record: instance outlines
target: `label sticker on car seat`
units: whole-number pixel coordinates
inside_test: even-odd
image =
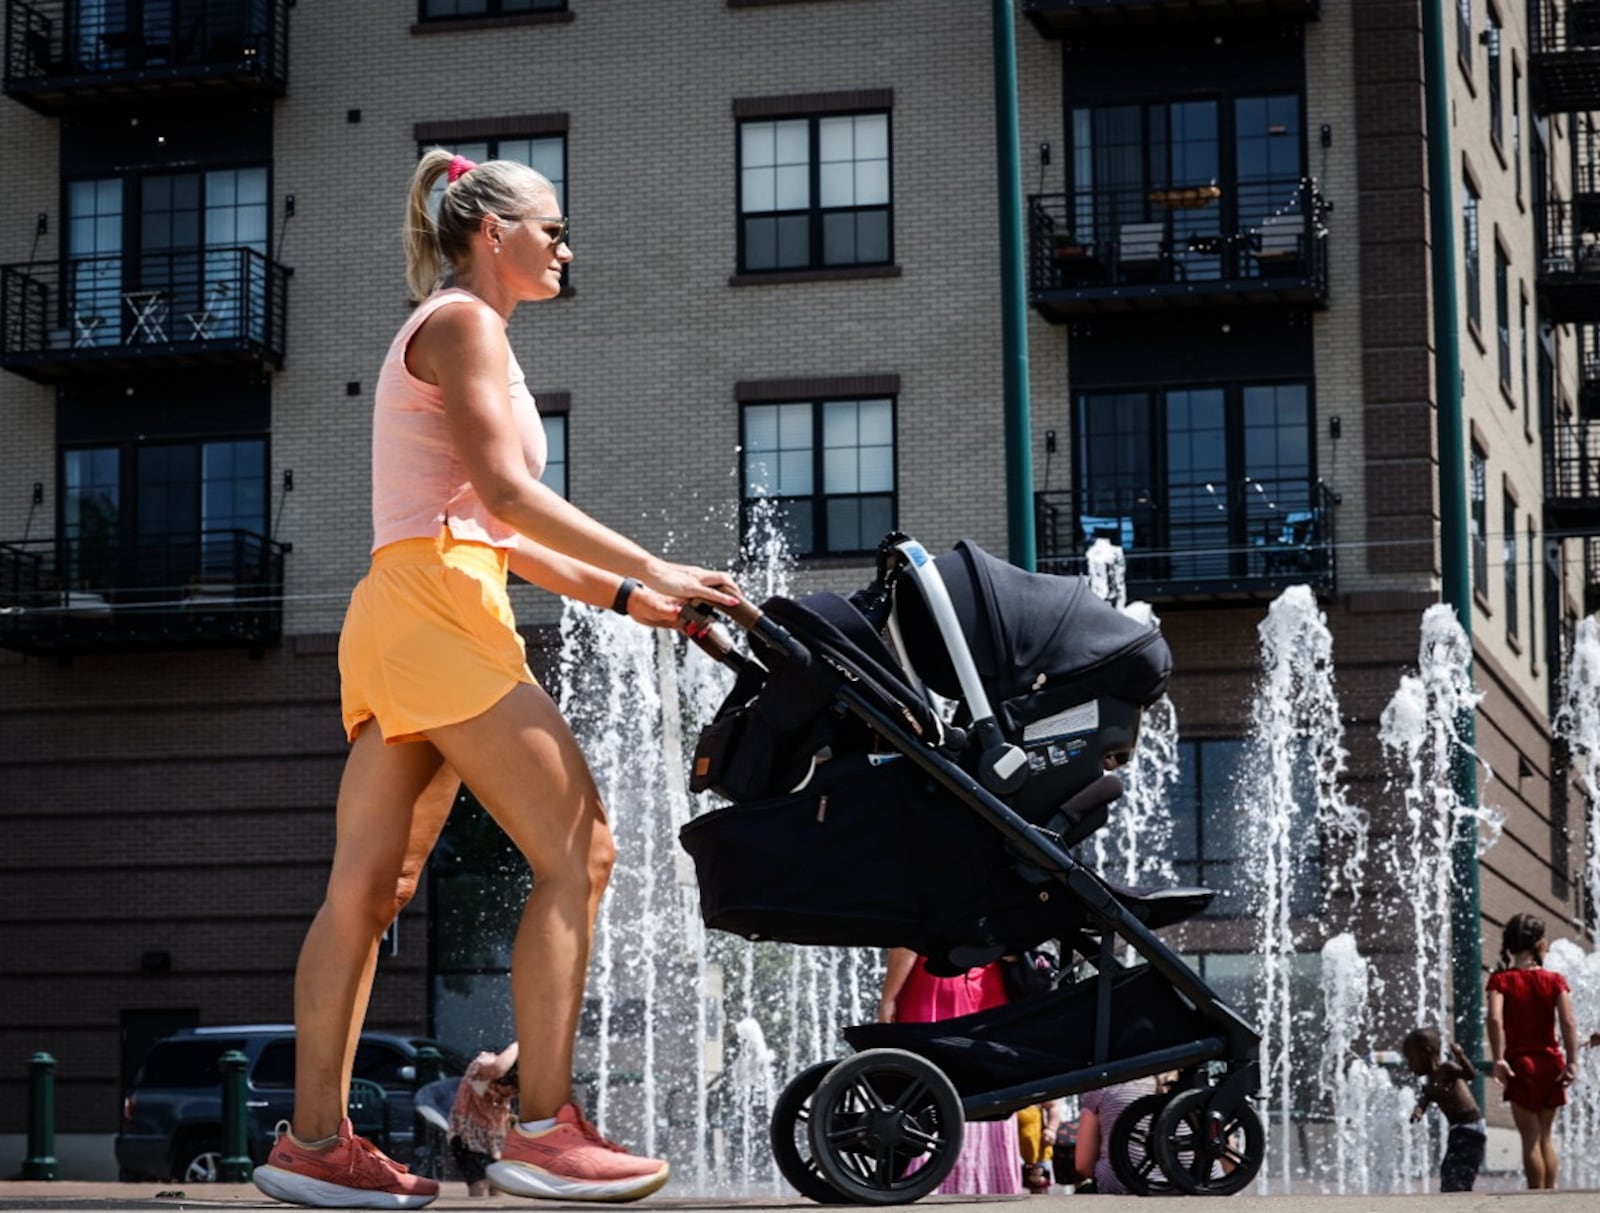
[[[1030,743],[1049,738],[1064,737],[1091,731],[1099,727],[1099,707],[1096,699],[1029,723],[1023,729],[1023,743]]]

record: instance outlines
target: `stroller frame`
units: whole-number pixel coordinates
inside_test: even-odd
[[[1003,737],[940,573],[920,543],[893,534],[879,548],[879,580],[868,592],[891,594],[896,577],[911,575],[921,590],[960,681],[978,748],[977,774],[968,771],[934,743],[906,736],[905,723],[912,718],[900,704],[883,702],[873,681],[861,678],[838,653],[813,647],[751,603],[717,608],[780,662],[822,660],[844,678],[832,698],[940,787],[999,832],[1018,861],[1038,880],[1065,888],[1083,910],[1088,924],[1076,939],[1061,941],[1094,965],[1094,1036],[1091,1064],[959,1097],[962,1120],[997,1120],[1043,1101],[1170,1071],[1182,1072],[1182,1088],[1161,1113],[1152,1118],[1148,1141],[1172,1188],[1198,1194],[1230,1194],[1246,1185],[1259,1168],[1261,1157],[1247,1157],[1219,1182],[1215,1166],[1224,1133],[1237,1133],[1243,1121],[1255,1122],[1250,1144],[1259,1148],[1261,1127],[1247,1101],[1259,1088],[1259,1032],[1221,999],[1098,875],[1071,855],[1061,836],[1025,818],[1001,798],[1027,778],[1026,756]],[[1206,1022],[1212,1033],[1186,1043],[1121,1058],[1111,1058],[1112,996],[1117,977],[1131,972],[1114,955],[1120,938]],[[898,1203],[919,1198],[922,1190],[849,1183],[819,1139],[813,1114],[813,1165],[847,1199],[868,1203]],[[697,604],[685,610],[681,628],[711,657],[740,671],[747,661],[714,623],[709,605]],[[912,687],[927,697],[891,613],[886,629]],[[839,1064],[838,1071],[874,1055],[918,1051],[914,1041],[891,1048],[870,1048]],[[1212,1084],[1202,1068],[1212,1069],[1220,1062],[1224,1075]],[[900,1025],[875,1025],[845,1032],[883,1031]],[[815,1086],[819,1078],[809,1071],[800,1077]],[[774,1123],[774,1144],[784,1126]],[[1143,1191],[1160,1186],[1159,1175]],[[801,1191],[822,1200],[819,1191]]]

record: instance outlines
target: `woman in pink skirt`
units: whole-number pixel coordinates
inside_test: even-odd
[[[999,961],[954,977],[936,977],[927,971],[923,957],[908,949],[890,948],[878,1016],[880,1022],[933,1022],[957,1017],[1005,1003],[1007,998]],[[968,1122],[957,1163],[936,1191],[946,1194],[1021,1194],[1020,1149],[1015,1116],[996,1121]]]

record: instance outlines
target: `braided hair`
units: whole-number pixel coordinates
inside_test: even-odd
[[[1545,922],[1532,913],[1521,912],[1512,916],[1503,927],[1500,969],[1510,969],[1514,954],[1525,952],[1533,952],[1537,945],[1545,936]],[[1539,965],[1539,958],[1535,953],[1534,964]]]

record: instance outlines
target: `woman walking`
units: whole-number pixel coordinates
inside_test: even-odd
[[[570,1100],[572,1057],[596,912],[613,864],[613,839],[591,774],[569,727],[529,671],[506,594],[507,571],[556,593],[666,628],[688,598],[733,605],[737,589],[724,573],[664,561],[592,519],[539,482],[547,451],[534,401],[507,340],[506,325],[518,304],[555,298],[572,252],[552,184],[531,168],[504,160],[480,165],[436,148],[423,155],[410,186],[406,231],[407,279],[420,304],[397,333],[379,374],[372,437],[373,566],[353,594],[339,642],[343,716],[351,748],[337,799],[335,848],[326,895],[302,946],[295,980],[296,1110],[254,1176],[260,1189],[279,1199],[319,1207],[418,1208],[437,1197],[438,1183],[412,1174],[353,1133],[346,1109],[353,1054],[370,996],[380,936],[412,895],[462,779],[530,864],[535,880],[513,945],[511,991],[520,1058],[519,1113],[488,1179],[515,1195],[610,1201],[636,1199],[667,1182],[667,1162],[632,1156],[600,1135]],[[442,183],[436,220],[429,212],[430,193]]]

